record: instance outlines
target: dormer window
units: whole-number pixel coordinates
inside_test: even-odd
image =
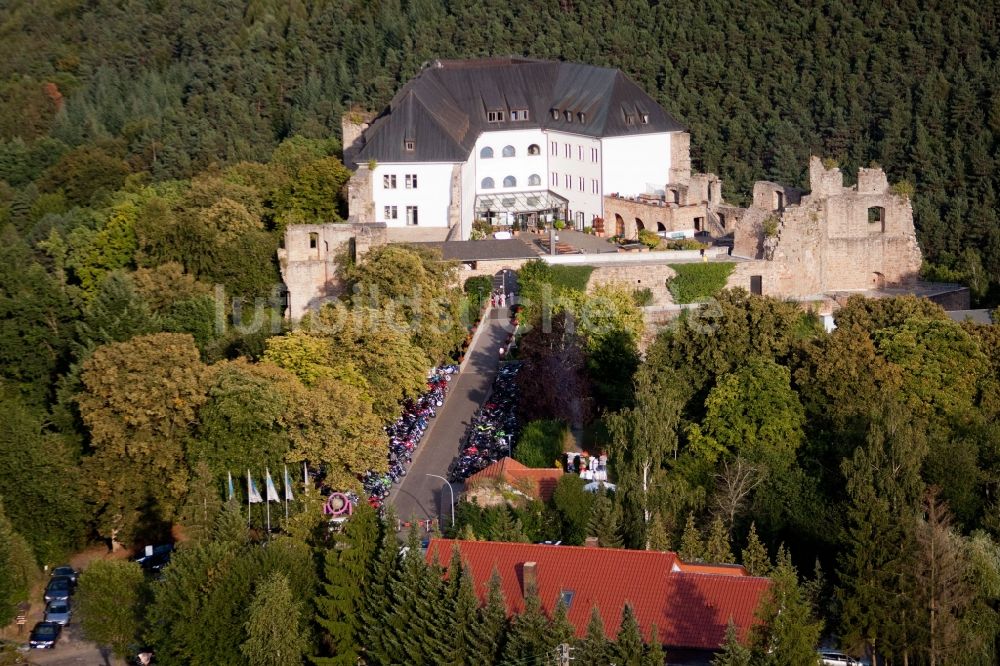
[[[646,113],[642,113],[640,116],[641,123],[644,124],[648,124],[649,122],[649,115]]]
[[[511,121],[524,121],[528,120],[528,111],[525,109],[519,109],[517,110],[511,110]]]
[[[560,113],[558,109],[552,109],[551,111],[552,119],[555,120],[559,120],[560,116]]]
[[[495,110],[491,111],[488,111],[487,116],[488,122],[500,122],[504,120],[504,112],[500,110]]]
[[[407,152],[411,152],[415,151],[415,140],[409,139],[404,141],[404,148]]]
[[[625,124],[627,125],[631,125],[634,123],[634,119],[632,115],[626,113],[625,116]]]
[[[578,114],[578,119],[580,123],[586,123],[586,117],[585,113],[581,112],[579,113]]]
[[[572,112],[568,110],[564,112],[564,118],[567,123],[571,123],[573,120],[573,116]]]

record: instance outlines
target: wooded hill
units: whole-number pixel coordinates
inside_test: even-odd
[[[886,169],[892,181],[907,180],[917,187],[914,205],[928,277],[968,282],[976,296],[996,301],[1000,284],[1000,222],[996,212],[1000,176],[995,168],[1000,133],[997,13],[986,2],[878,2],[873,6],[791,0],[780,4],[762,0],[706,0],[663,3],[623,0],[13,1],[0,10],[0,35],[6,56],[0,62],[0,218],[61,186],[57,174],[38,180],[72,148],[87,146],[115,160],[114,167],[94,157],[90,177],[116,170],[122,159],[131,173],[148,173],[152,179],[186,178],[215,164],[264,160],[281,140],[295,134],[318,139],[337,134],[341,112],[353,106],[378,110],[424,62],[437,58],[512,54],[579,61],[622,68],[691,129],[694,167],[716,172],[725,180],[727,198],[744,202],[754,179],[769,179],[804,186],[807,157],[812,152],[837,160],[848,173],[876,161]]]

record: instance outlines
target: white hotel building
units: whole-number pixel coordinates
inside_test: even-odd
[[[351,217],[360,222],[384,222],[390,229],[412,227],[440,229],[440,239],[468,239],[473,220],[486,218],[498,224],[531,224],[540,219],[562,218],[581,229],[604,214],[604,195],[632,196],[662,192],[671,168],[672,141],[686,130],[619,70],[570,63],[504,58],[434,62],[406,84],[371,124],[345,120],[345,163],[358,171],[350,184]]]

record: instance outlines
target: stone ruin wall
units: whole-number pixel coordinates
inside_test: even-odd
[[[385,224],[354,224],[332,223],[319,225],[291,225],[285,231],[283,247],[278,250],[279,265],[288,296],[287,317],[294,321],[301,319],[307,312],[336,297],[340,292],[342,286],[337,278],[337,258],[346,251],[353,251],[355,258],[361,258],[373,247],[387,243]]]
[[[730,278],[729,285],[747,287],[750,275],[761,275],[764,294],[786,297],[811,296],[833,291],[866,290],[915,282],[919,274],[921,255],[916,239],[910,200],[891,193],[885,174],[881,169],[859,169],[857,187],[843,187],[843,176],[838,168],[826,168],[816,156],[810,160],[810,194],[774,183],[758,182],[754,189],[754,204],[740,219],[734,233],[734,255],[758,260],[750,264],[741,264]],[[770,216],[778,219],[778,233],[775,239],[764,239],[763,224]],[[871,208],[882,209],[881,222],[868,222]],[[782,191],[784,207],[776,209],[775,191]]]

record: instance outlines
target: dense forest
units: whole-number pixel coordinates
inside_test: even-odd
[[[79,607],[91,637],[125,654],[141,642],[155,646],[163,663],[258,664],[277,654],[361,657],[368,663],[443,663],[527,660],[566,638],[565,620],[536,613],[519,622],[499,617],[497,598],[475,610],[460,570],[447,577],[390,547],[393,520],[366,512],[342,534],[330,535],[314,495],[301,497],[280,535],[267,542],[223,496],[228,468],[308,462],[326,487],[359,489],[358,474],[386,465],[385,425],[425,386],[427,367],[452,357],[466,335],[453,268],[414,248],[383,247],[339,276],[350,286],[401,298],[417,286],[455,326],[401,329],[398,318],[414,314],[359,302],[333,303],[293,332],[283,322],[276,250],[286,224],[344,219],[339,115],[351,108],[377,109],[431,58],[515,54],[619,66],[691,129],[694,166],[723,176],[729,200],[743,201],[758,177],[803,185],[810,152],[835,160],[849,173],[874,161],[915,187],[914,210],[928,278],[964,281],[981,304],[1000,301],[1000,221],[997,216],[1000,80],[996,11],[977,3],[901,2],[862,8],[836,2],[442,1],[9,1],[0,8],[0,413],[0,625],[8,621],[41,569],[98,540],[134,545],[180,536],[184,543],[159,582],[144,577],[133,562],[97,562],[81,578]],[[916,299],[854,300],[839,312],[833,334],[788,303],[729,291],[661,333],[640,357],[641,317],[629,292],[612,288],[592,293],[538,264],[521,271],[525,296],[556,286],[563,318],[520,339],[522,409],[535,441],[582,421],[591,444],[608,448],[619,493],[594,496],[567,476],[552,501],[489,509],[463,503],[456,536],[577,543],[593,535],[606,547],[671,548],[690,560],[737,561],[776,580],[777,595],[747,647],[731,642],[721,664],[811,664],[820,635],[898,663],[994,664],[1000,633],[1000,431],[1000,339],[995,328],[950,322],[938,307]],[[631,626],[609,642],[590,632],[591,648],[623,663],[654,663],[663,656],[636,646]],[[362,331],[329,325],[353,315],[368,323]],[[372,594],[350,596],[360,578],[372,584]]]

